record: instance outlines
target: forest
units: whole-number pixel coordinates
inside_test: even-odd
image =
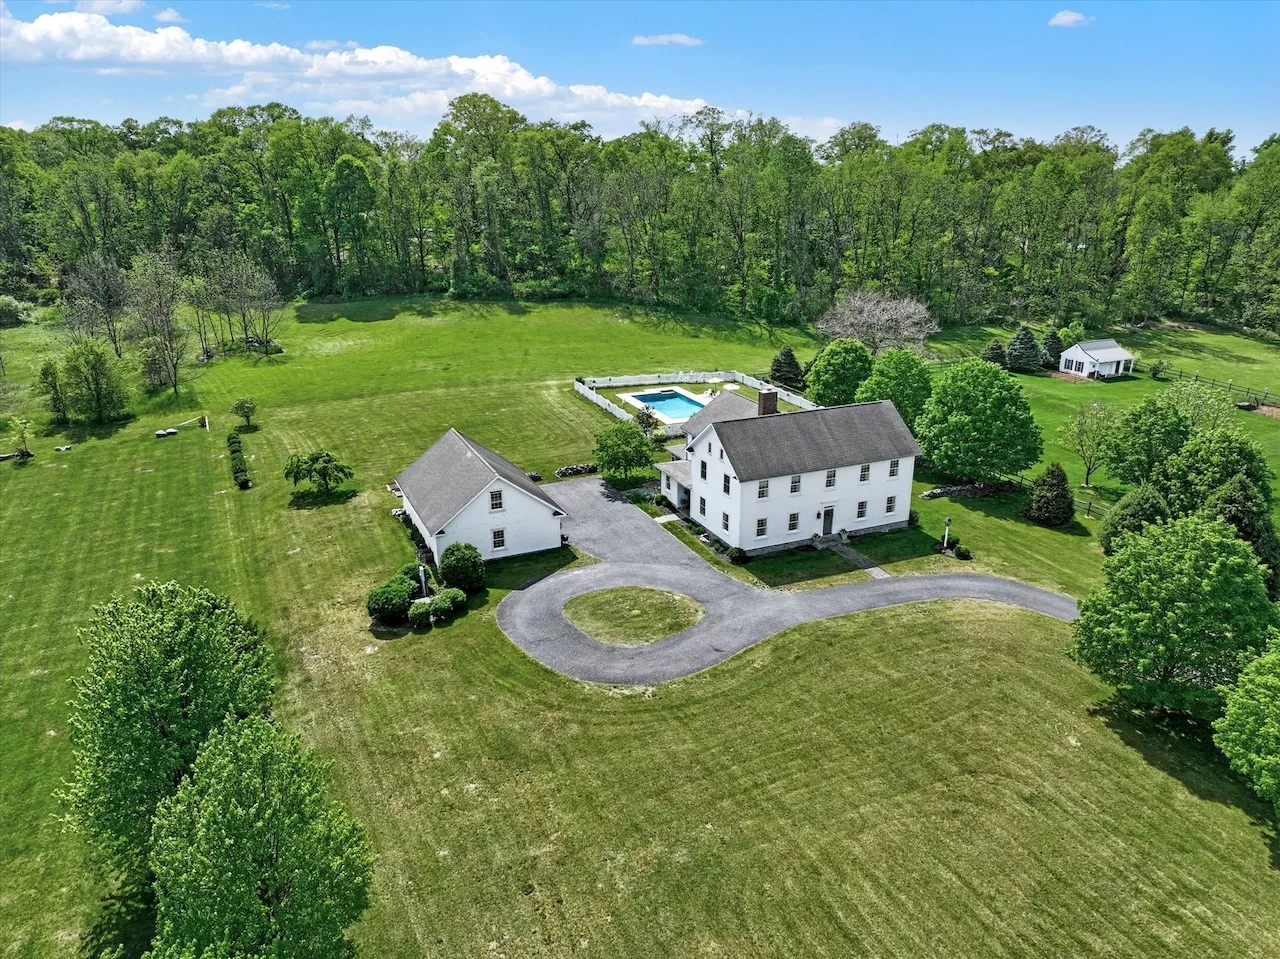
[[[915,297],[943,324],[1025,321],[1096,324],[1170,317],[1280,332],[1280,135],[1239,157],[1229,130],[1145,132],[1122,150],[1095,127],[1077,127],[1045,143],[1003,131],[931,125],[892,145],[869,123],[853,123],[819,145],[772,119],[735,117],[711,107],[605,142],[585,123],[532,122],[486,94],[457,97],[428,140],[374,128],[367,118],[312,118],[279,103],[220,109],[201,122],[126,120],[117,126],[61,116],[30,132],[0,128],[0,293],[43,304],[58,303],[75,266],[90,254],[126,269],[140,253],[163,250],[183,273],[197,276],[228,255],[253,263],[284,296],[446,293],[456,297],[615,298],[771,323],[804,323],[820,316],[844,288]]]

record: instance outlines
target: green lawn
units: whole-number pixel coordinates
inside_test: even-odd
[[[726,575],[757,588],[808,589],[864,581],[870,578],[868,574],[831,550],[803,548],[782,551],[754,557],[744,565],[733,564],[702,542],[679,522],[665,523],[664,528],[714,567]]]
[[[675,634],[696,624],[705,612],[701,605],[689,597],[663,590],[641,587],[617,587],[597,591],[573,598],[564,607],[564,616],[577,627],[601,642],[622,646],[642,646]]]
[[[501,636],[492,612],[506,590],[585,559],[566,549],[497,565],[467,615],[424,634],[382,640],[368,629],[365,594],[413,555],[384,484],[452,425],[542,474],[590,458],[593,433],[609,420],[570,389],[573,376],[715,367],[761,370],[783,340],[766,330],[583,305],[476,305],[405,299],[301,307],[279,334],[286,351],[277,363],[238,357],[196,369],[180,400],[139,401],[137,418],[112,428],[41,432],[29,465],[0,464],[0,936],[5,957],[78,957],[112,919],[79,841],[60,829],[53,793],[69,772],[66,703],[84,655],[74,635],[96,605],[148,579],[176,579],[225,591],[263,626],[280,663],[276,716],[330,761],[333,789],[369,830],[377,857],[375,906],[355,932],[363,955],[531,956],[936,954],[963,955],[1113,954],[1262,955],[1280,951],[1280,873],[1269,865],[1276,826],[1202,743],[1095,710],[1107,691],[1064,657],[1065,626],[979,604],[911,607],[810,626],[771,640],[705,674],[639,694],[566,681],[539,666]],[[1076,593],[1096,574],[1096,549],[1087,537],[1028,528],[987,502],[921,504],[924,534],[939,535],[944,514],[991,568]],[[355,468],[354,496],[324,508],[294,509],[280,470],[292,451],[328,447]],[[823,551],[763,558],[737,570],[769,586],[865,577]],[[236,491],[225,459],[232,398],[257,396],[261,429],[243,440],[255,489]],[[57,334],[30,327],[4,334],[9,379],[29,381]],[[214,428],[155,441],[153,431],[209,410]],[[31,397],[9,398],[0,415],[30,410]]]

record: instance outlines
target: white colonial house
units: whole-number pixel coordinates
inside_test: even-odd
[[[914,464],[920,448],[891,402],[881,401],[786,413],[764,412],[707,424],[688,443],[686,459],[661,464],[663,496],[724,543],[752,553],[788,548],[819,538],[881,531],[906,526],[910,509]],[[776,409],[776,400],[763,399],[759,410]]]
[[[1063,352],[1060,359],[1060,371],[1090,378],[1107,378],[1122,375],[1132,371],[1135,357],[1123,348],[1113,338],[1079,342]]]
[[[455,429],[451,429],[397,477],[405,511],[425,539],[437,562],[447,546],[456,542],[472,543],[486,560],[555,548],[561,546],[561,520],[565,513],[553,499],[514,464]]]

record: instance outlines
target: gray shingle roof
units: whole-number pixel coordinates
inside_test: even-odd
[[[686,487],[691,485],[691,461],[682,459],[668,462],[661,462],[654,464],[657,470],[672,477],[675,481]]]
[[[753,417],[758,413],[756,403],[733,391],[723,390],[700,411],[688,419],[682,427],[683,431],[687,436],[694,437],[709,425],[729,420]]]
[[[892,403],[887,400],[727,421],[716,424],[716,433],[740,481],[750,481],[920,455],[920,449]]]
[[[397,482],[404,496],[423,523],[434,533],[445,526],[460,510],[497,477],[521,489],[545,503],[558,513],[564,512],[552,497],[534,483],[513,463],[456,430],[452,428],[397,477]]]

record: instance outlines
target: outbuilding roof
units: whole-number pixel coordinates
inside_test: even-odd
[[[559,516],[565,512],[552,497],[528,478],[521,469],[503,457],[455,429],[451,429],[397,477],[397,483],[404,497],[422,522],[434,533],[441,529],[496,478],[500,478],[546,504]]]
[[[681,428],[688,437],[694,437],[709,425],[733,419],[741,419],[756,416],[758,404],[733,391],[722,390],[697,413],[688,419]]]
[[[1097,362],[1108,362],[1133,359],[1133,355],[1119,345],[1115,339],[1100,339],[1102,340],[1082,341],[1074,345]]]
[[[877,401],[725,421],[715,424],[715,432],[740,481],[749,481],[921,455],[920,448],[891,401]]]

